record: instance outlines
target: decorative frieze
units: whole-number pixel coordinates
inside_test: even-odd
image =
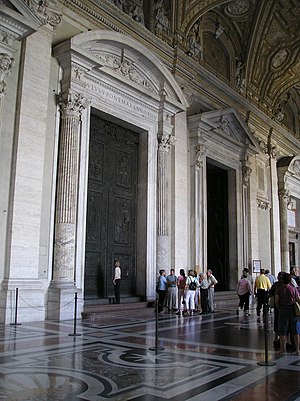
[[[57,7],[57,3],[59,3],[55,0],[24,0],[24,1],[31,10],[35,13],[42,23],[42,25],[49,25],[53,27],[55,27],[61,23],[62,19],[62,15],[58,12]]]

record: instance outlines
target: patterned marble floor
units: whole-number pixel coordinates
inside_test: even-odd
[[[263,323],[258,323],[254,312],[250,317],[236,316],[234,311],[219,310],[214,314],[184,318],[171,314],[160,315],[158,325],[159,341],[155,340],[156,327],[154,310],[150,308],[133,311],[123,311],[120,304],[120,310],[111,314],[106,313],[94,319],[77,322],[75,333],[81,335],[71,336],[74,332],[73,321],[28,323],[17,326],[0,326],[0,401],[46,401],[61,400],[74,401],[87,400],[91,401],[110,400],[161,401],[170,400],[215,401],[219,400],[248,401],[285,401],[300,400],[300,358],[292,354],[276,355],[272,348],[272,329],[268,338],[268,367],[257,364],[266,361],[265,347],[265,333]],[[273,316],[269,314],[268,321],[271,329]]]

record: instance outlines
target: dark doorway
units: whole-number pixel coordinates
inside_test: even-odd
[[[295,266],[296,266],[295,247],[295,243],[291,242],[289,242],[289,252],[290,268],[291,268]]]
[[[228,175],[227,171],[210,163],[207,163],[207,261],[207,265],[213,272],[218,281],[217,290],[221,291],[228,290],[229,284],[229,243],[228,239],[229,235],[228,224]]]
[[[105,298],[114,296],[114,290],[112,282],[115,258],[121,261],[122,272],[121,297],[135,296],[136,270],[136,225],[137,203],[137,168],[138,134],[95,115],[91,115],[89,154],[88,190],[87,199],[86,251],[85,266],[85,298]]]

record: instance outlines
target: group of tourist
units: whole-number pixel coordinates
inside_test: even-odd
[[[275,351],[281,352],[294,351],[300,356],[300,318],[296,316],[295,307],[296,302],[300,302],[300,272],[298,266],[291,269],[291,273],[283,272],[278,273],[277,279],[267,270],[261,269],[259,275],[254,281],[247,268],[243,270],[242,276],[237,285],[237,293],[239,297],[239,302],[237,314],[244,310],[244,315],[249,316],[249,302],[252,292],[257,299],[256,311],[259,322],[262,310],[264,315],[270,310],[274,310],[274,328],[275,338],[273,343]]]
[[[158,312],[162,314],[165,310],[169,312],[176,312],[177,315],[190,316],[197,314],[203,314],[214,313],[214,287],[218,282],[209,268],[206,274],[202,273],[197,274],[197,271],[189,270],[187,276],[184,269],[181,269],[178,278],[175,274],[175,270],[171,269],[169,275],[166,275],[166,270],[160,270],[157,284],[158,302]]]
[[[298,267],[294,267],[290,273],[284,272],[279,272],[277,279],[271,274],[269,270],[260,269],[260,273],[254,280],[247,267],[243,270],[242,275],[237,284],[237,292],[239,299],[238,307],[236,311],[238,315],[243,311],[245,316],[249,316],[249,311],[252,300],[252,296],[256,298],[256,313],[259,321],[262,311],[264,316],[268,310],[274,310],[274,334],[275,332],[274,347],[275,351],[280,352],[293,351],[300,355],[300,318],[296,315],[295,308],[296,301],[300,303],[300,272]],[[177,315],[190,316],[197,314],[205,314],[214,312],[214,288],[218,282],[210,269],[205,273],[198,273],[193,270],[189,270],[187,276],[183,268],[177,278],[174,269],[170,269],[170,275],[166,275],[166,270],[160,270],[157,284],[158,302],[158,313],[164,313],[164,311],[172,312],[176,312]]]

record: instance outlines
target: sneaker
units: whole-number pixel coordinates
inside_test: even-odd
[[[176,311],[176,315],[181,316],[181,312],[179,310],[177,313]]]

